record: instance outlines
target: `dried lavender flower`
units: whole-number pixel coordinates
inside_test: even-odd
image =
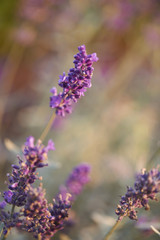
[[[51,90],[51,93],[54,95],[50,97],[50,106],[51,108],[55,108],[56,112],[56,115],[65,116],[66,113],[71,113],[72,111],[72,102],[77,102],[78,99],[82,96],[84,96],[84,92],[86,92],[87,88],[91,88],[91,80],[93,73],[94,68],[92,67],[93,63],[98,61],[98,57],[97,57],[96,53],[95,53],[88,55],[87,54],[86,50],[85,45],[83,45],[78,47],[79,53],[78,53],[74,56],[75,60],[73,62],[75,66],[75,67],[70,69],[67,76],[64,72],[62,76],[61,74],[58,85],[63,88],[63,91],[58,94],[57,95],[57,90],[54,86]]]
[[[133,220],[137,220],[137,213],[136,209],[144,207],[146,211],[150,209],[149,203],[149,199],[153,200],[157,200],[156,195],[156,194],[160,192],[160,172],[157,167],[148,172],[144,169],[142,170],[140,174],[137,174],[134,186],[134,188],[128,187],[127,188],[127,193],[123,196],[121,197],[120,204],[117,206],[116,213],[119,217],[118,216],[118,220],[121,220],[126,216]]]

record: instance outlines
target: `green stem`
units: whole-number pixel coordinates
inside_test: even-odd
[[[150,168],[152,164],[156,157],[156,155],[157,157],[160,152],[160,145],[155,151],[150,158],[147,163],[147,168]]]
[[[54,120],[56,115],[55,116],[55,112],[52,113],[54,114],[52,114],[50,119],[47,125],[43,131],[39,139],[43,142],[47,135],[52,126]]]
[[[14,211],[15,207],[14,203],[12,206],[11,213],[11,218],[12,218]]]
[[[120,221],[117,220],[116,222],[105,236],[104,239],[104,240],[108,240],[109,238],[116,229],[120,222]]]

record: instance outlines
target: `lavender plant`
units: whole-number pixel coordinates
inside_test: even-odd
[[[35,180],[43,180],[38,175],[37,169],[48,166],[47,159],[48,161],[48,152],[55,150],[53,141],[49,139],[47,146],[42,145],[42,141],[46,136],[54,119],[52,118],[46,127],[37,143],[34,143],[35,139],[31,136],[27,138],[22,152],[22,156],[18,156],[19,164],[15,165],[12,165],[12,173],[7,173],[8,180],[7,185],[9,189],[2,194],[3,199],[0,203],[0,220],[3,224],[3,227],[1,235],[1,239],[5,239],[12,227],[32,233],[34,237],[43,240],[48,240],[58,231],[64,227],[64,224],[67,219],[69,210],[75,199],[81,192],[84,186],[89,180],[90,166],[86,163],[81,164],[74,168],[66,181],[65,185],[60,187],[59,192],[50,205],[45,197],[45,190],[42,185],[42,183],[40,183],[39,187],[34,187]],[[57,95],[56,88],[54,88],[50,91],[54,94],[50,99],[50,106],[55,109],[56,115],[65,116],[66,113],[70,113],[72,101],[75,102],[82,96],[88,87],[91,87],[91,79],[93,72],[92,64],[98,60],[96,54],[87,55],[86,50],[84,45],[79,47],[79,53],[73,57],[76,59],[74,60],[75,68],[70,69],[68,75],[60,76],[59,84],[64,90]],[[9,210],[8,206],[11,206],[11,210]]]
[[[137,210],[135,209],[144,208],[145,210],[149,210],[150,208],[149,204],[149,200],[155,200],[157,201],[156,195],[160,192],[160,172],[158,168],[153,168],[153,169],[147,172],[145,168],[138,174],[136,176],[134,187],[127,187],[127,191],[125,195],[121,197],[120,202],[117,207],[116,211],[115,211],[118,216],[118,217],[117,221],[113,227],[106,236],[105,240],[109,239],[109,237],[113,232],[124,217],[128,216],[131,220],[136,220],[138,219],[137,214]]]
[[[43,167],[47,165],[44,161],[46,160],[48,150],[54,150],[53,143],[54,142],[50,141],[46,148],[38,142],[36,146],[32,145],[27,146],[23,152],[24,159],[20,158],[19,165],[13,165],[12,175],[8,174],[9,181],[8,186],[9,190],[4,192],[4,200],[0,204],[0,219],[4,224],[3,231],[4,239],[11,227],[16,227],[19,229],[34,233],[33,234],[34,238],[45,239],[49,239],[59,230],[63,228],[64,221],[68,216],[68,212],[74,200],[74,192],[72,198],[71,191],[65,191],[65,196],[60,193],[57,195],[52,204],[48,204],[47,200],[45,197],[45,191],[42,186],[42,183],[38,188],[33,187],[33,184],[38,177],[36,171],[36,167]],[[72,189],[76,189],[78,182],[81,189],[89,180],[90,166],[86,164],[79,164],[73,171],[69,177],[74,175],[74,180],[69,184]],[[12,205],[12,211],[5,211],[6,204]],[[14,212],[15,206],[20,207],[19,211]],[[77,195],[81,192],[76,192]],[[33,137],[29,138],[33,140]],[[76,168],[76,176],[75,174],[75,170]],[[26,150],[27,152],[27,158],[26,155]]]
[[[146,211],[150,209],[149,203],[149,199],[153,200],[157,200],[156,195],[156,194],[160,192],[160,172],[156,167],[148,172],[147,172],[144,168],[140,174],[137,174],[136,179],[134,186],[134,188],[130,187],[127,187],[127,191],[125,195],[121,197],[120,203],[117,208],[116,213],[118,216],[118,220],[121,220],[126,216],[133,220],[137,220],[137,213],[136,209],[144,207]]]

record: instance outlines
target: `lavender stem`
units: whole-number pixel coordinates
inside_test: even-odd
[[[14,212],[15,206],[15,204],[12,205],[11,213],[11,217],[12,217]]]
[[[53,112],[50,119],[49,119],[48,123],[44,129],[39,139],[43,142],[47,135],[52,126],[53,122],[55,118],[55,112]]]
[[[152,155],[149,159],[147,163],[147,168],[149,169],[151,166],[156,157],[159,155],[160,151],[160,146],[158,146],[154,153]]]
[[[116,229],[118,225],[120,222],[121,221],[116,221],[115,223],[109,231],[105,236],[104,240],[108,240],[109,238]]]

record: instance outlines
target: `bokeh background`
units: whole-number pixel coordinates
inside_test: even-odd
[[[27,137],[31,135],[38,140],[53,111],[49,107],[50,88],[57,85],[59,75],[73,66],[73,55],[77,53],[77,46],[85,44],[88,54],[96,52],[99,58],[99,62],[94,64],[95,69],[91,87],[74,108],[73,113],[65,118],[57,118],[45,142],[51,137],[55,143],[56,151],[49,155],[49,167],[40,171],[46,190],[48,199],[50,202],[58,191],[58,187],[64,182],[73,167],[81,162],[88,162],[92,165],[91,181],[74,204],[72,213],[75,223],[55,235],[54,240],[92,240],[103,239],[104,235],[114,223],[116,219],[115,210],[121,196],[125,193],[127,185],[133,185],[135,173],[146,167],[149,160],[160,144],[160,26],[160,0],[87,0],[83,1],[73,0],[1,0],[0,7],[0,131],[1,138],[0,147],[1,154],[0,165],[0,182],[1,192],[5,189],[6,173],[11,170],[11,165],[17,161],[16,156]],[[150,230],[150,224],[160,229],[159,203],[151,203],[151,211],[147,212],[143,210],[139,212],[139,221],[135,222],[126,219],[111,239],[117,240],[121,239],[130,240],[150,239],[155,240],[160,238]],[[8,239],[20,239],[24,240],[31,239],[30,235],[13,230]],[[149,167],[155,167],[159,161],[158,151]]]

